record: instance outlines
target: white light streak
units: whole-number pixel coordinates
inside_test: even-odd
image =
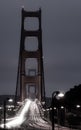
[[[24,128],[25,127],[27,126],[31,127],[40,128],[44,129],[43,128],[47,130],[47,129],[51,128],[51,126],[48,122],[48,120],[47,122],[45,118],[44,120],[44,116],[42,107],[40,102],[36,99],[34,100],[36,101],[32,101],[29,99],[25,99],[25,101],[23,102],[21,107],[18,112],[14,118],[10,118],[6,120],[7,123],[5,124],[6,128],[10,129],[13,128],[20,128],[22,124]],[[4,124],[2,124],[0,125],[3,129],[4,125]]]

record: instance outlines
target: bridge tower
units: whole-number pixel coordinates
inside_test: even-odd
[[[25,11],[23,7],[22,9],[22,13],[21,28],[21,32],[20,49],[19,56],[18,71],[17,75],[16,92],[16,96],[20,96],[20,100],[22,101],[26,98],[30,98],[34,99],[36,98],[40,100],[41,101],[45,100],[45,93],[44,76],[43,59],[42,42],[42,36],[41,19],[41,9],[40,9],[37,11]],[[30,18],[31,20],[31,21],[36,18],[37,21],[38,19],[38,29],[32,30],[34,29],[27,30],[29,29],[25,29],[25,28],[26,19]],[[33,38],[36,39],[37,48],[33,50],[33,47],[32,50],[27,48],[28,44],[32,44],[31,46],[33,46],[33,43],[35,44],[34,40],[32,40],[33,42],[31,42],[31,39],[33,39]],[[28,41],[29,38],[29,43]]]

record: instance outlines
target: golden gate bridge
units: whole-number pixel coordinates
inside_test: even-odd
[[[25,11],[23,7],[22,9],[21,18],[21,37],[20,42],[19,57],[18,61],[17,78],[16,84],[15,101],[15,105],[14,110],[16,110],[14,116],[7,118],[5,119],[7,120],[2,120],[2,123],[0,124],[0,128],[18,130],[18,129],[27,130],[50,130],[52,129],[52,125],[50,121],[51,120],[46,119],[44,113],[44,108],[42,104],[43,103],[45,102],[45,90],[44,73],[43,58],[42,39],[42,35],[41,16],[41,9],[40,9],[36,11]],[[25,29],[25,26],[26,18],[28,22],[29,17],[31,20],[32,21],[34,19],[38,21],[38,28],[33,30],[32,28],[29,30]],[[65,130],[69,130],[69,128],[63,127],[59,127],[55,126],[55,130],[61,130],[61,129]],[[33,47],[32,43],[37,44],[35,49],[33,49]],[[28,43],[32,48],[32,49],[28,49]],[[20,103],[17,107],[17,101],[21,102]],[[31,38],[32,39],[33,39],[32,41],[34,42],[31,42]],[[37,40],[34,41],[34,39],[35,39]],[[28,41],[29,38],[29,43]]]
[[[43,59],[42,42],[42,35],[41,18],[41,9],[40,9],[37,11],[31,11],[29,12],[24,10],[24,8],[22,8],[22,12],[21,27],[21,32],[20,47],[19,54],[18,71],[17,76],[16,93],[16,97],[19,96],[21,101],[22,101],[26,98],[30,98],[29,97],[34,99],[36,98],[40,100],[38,101],[42,101],[45,100],[45,92],[44,75]],[[28,21],[29,17],[33,22],[33,19],[38,19],[38,29],[34,30],[30,29],[30,30],[25,29],[25,26],[24,26],[26,18]],[[26,45],[30,44],[32,47],[31,39],[33,39],[34,44],[37,44],[37,46],[36,50],[33,50],[33,48],[28,50],[28,48],[26,48]],[[38,39],[37,40],[37,43],[34,42],[34,38]],[[28,44],[28,38],[30,38],[30,42]],[[32,63],[32,68],[31,66]]]
[[[41,17],[41,9],[40,9],[37,11],[25,11],[23,7],[22,9],[21,27],[21,34],[20,45],[19,56],[18,65],[17,80],[16,85],[15,102],[15,106],[17,102],[17,98],[21,103],[22,104],[21,106],[13,117],[9,118],[7,118],[5,122],[4,122],[0,125],[2,128],[9,129],[15,129],[19,128],[24,129],[33,129],[31,128],[40,129],[51,129],[51,125],[50,122],[45,119],[42,105],[40,104],[43,102],[45,102],[45,92],[44,73],[43,60],[42,41],[42,36]],[[32,30],[33,29],[29,30],[25,29],[25,22],[26,18],[28,21],[28,18],[34,19],[38,19],[38,29]],[[34,41],[34,37],[35,38],[37,39],[37,47],[35,50],[26,48],[26,47],[28,44],[27,39],[28,41],[28,38],[33,39],[34,44],[36,44]],[[32,47],[31,39],[30,42],[30,43]],[[31,66],[32,63],[32,68]]]

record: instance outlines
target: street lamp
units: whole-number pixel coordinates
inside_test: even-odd
[[[58,97],[60,98],[64,96],[64,94],[58,91],[54,91],[52,94],[52,130],[56,129],[55,128],[54,124],[55,126],[54,117],[54,98],[55,100],[57,96]]]
[[[7,100],[9,102],[13,102],[13,99],[9,98],[6,98],[4,101],[4,105],[3,103],[4,107],[4,130],[6,127],[5,123],[6,125],[6,106]]]
[[[81,106],[78,104],[77,106],[76,104],[76,108],[80,108]]]

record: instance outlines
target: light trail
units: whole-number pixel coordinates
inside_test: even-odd
[[[5,127],[9,129],[14,128],[24,128],[31,127],[36,128],[47,129],[51,129],[51,126],[49,122],[45,120],[47,119],[44,118],[44,115],[41,103],[36,99],[33,101],[29,99],[25,99],[25,101],[23,102],[21,107],[15,117],[7,119],[6,122]],[[0,127],[4,128],[4,124],[1,124]]]
[[[29,108],[31,102],[31,100],[27,99],[25,105],[23,104],[19,111],[17,114],[14,118],[10,118],[5,121],[8,121],[5,125],[5,127],[9,129],[10,128],[20,127],[21,124],[25,121],[25,115]],[[4,124],[2,124],[0,125],[2,128],[4,128]],[[9,121],[8,120],[9,120]]]

